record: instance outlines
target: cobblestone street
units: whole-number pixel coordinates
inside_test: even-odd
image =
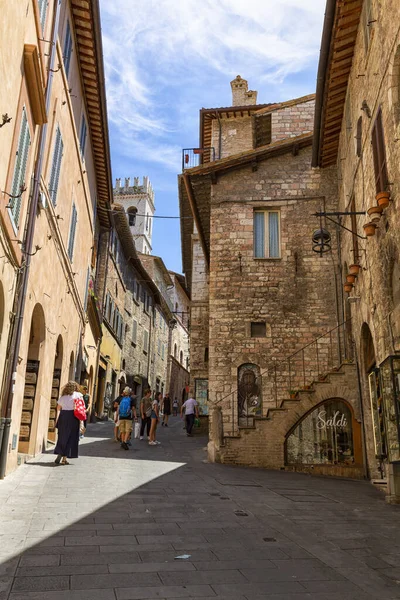
[[[159,431],[160,447],[150,447],[143,441],[136,440],[128,453],[112,440],[112,424],[92,424],[81,447],[81,457],[68,466],[54,466],[53,455],[46,454],[21,467],[0,484],[1,519],[0,532],[1,579],[0,600],[123,600],[191,598],[223,600],[267,598],[271,600],[361,600],[400,598],[400,507],[385,505],[384,496],[368,483],[308,477],[304,475],[229,467],[205,463],[205,438],[185,438],[180,419],[173,419],[170,428]]]

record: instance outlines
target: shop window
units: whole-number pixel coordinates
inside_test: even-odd
[[[250,329],[251,337],[255,338],[260,337],[266,337],[266,323],[264,322],[252,322],[251,325]]]
[[[258,210],[254,212],[254,258],[280,258],[280,215],[279,211],[272,211],[268,210],[258,211]]]
[[[375,122],[372,129],[372,144],[374,168],[375,176],[376,192],[387,191],[388,179],[386,158],[382,114],[381,108],[379,108]]]
[[[389,356],[380,366],[380,382],[381,386],[384,411],[383,409],[386,436],[387,450],[388,457],[390,462],[396,462],[400,461],[400,355],[398,356]]]
[[[339,399],[333,399],[321,404],[306,415],[295,427],[286,439],[286,464],[291,465],[355,465],[355,456],[353,436],[353,422],[352,413],[347,403]]]
[[[240,366],[238,370],[238,411],[239,419],[242,417],[261,415],[262,407],[262,382],[259,365],[248,363]]]

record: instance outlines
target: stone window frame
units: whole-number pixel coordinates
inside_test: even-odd
[[[258,321],[253,321],[249,322],[248,327],[248,337],[252,338],[253,339],[262,339],[267,337],[267,324],[266,320],[256,320]],[[264,325],[265,329],[265,333],[262,335],[255,335],[256,326],[260,326],[258,325]]]
[[[282,260],[282,245],[281,222],[281,208],[273,208],[267,207],[263,208],[259,207],[253,207],[253,259],[257,261],[277,261]],[[271,213],[278,213],[278,234],[279,238],[278,242],[279,248],[279,256],[275,257],[268,256],[270,250],[265,247],[264,250],[265,255],[262,257],[255,257],[255,234],[254,217],[256,213],[264,213],[264,215]],[[265,219],[265,239],[264,244],[266,247],[266,241],[269,240],[268,221],[269,220]]]

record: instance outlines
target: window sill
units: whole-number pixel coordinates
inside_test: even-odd
[[[282,260],[282,257],[254,257],[252,258],[256,261],[272,261],[274,262]]]

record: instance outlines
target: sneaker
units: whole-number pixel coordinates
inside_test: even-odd
[[[159,445],[162,443],[156,440],[154,443],[155,445]]]
[[[132,446],[132,443],[133,442],[129,441],[125,443],[130,447]]]
[[[128,443],[123,442],[122,444],[122,448],[126,450],[130,450],[129,449]]]
[[[163,423],[162,421],[161,426],[164,426],[164,422]]]
[[[147,443],[152,446],[158,445],[155,443],[157,442],[150,441]]]
[[[168,427],[168,424],[165,424],[165,427]]]
[[[143,440],[143,436],[139,436],[141,437],[138,439]]]
[[[188,433],[187,434],[186,433],[187,437],[192,437],[192,434]]]

